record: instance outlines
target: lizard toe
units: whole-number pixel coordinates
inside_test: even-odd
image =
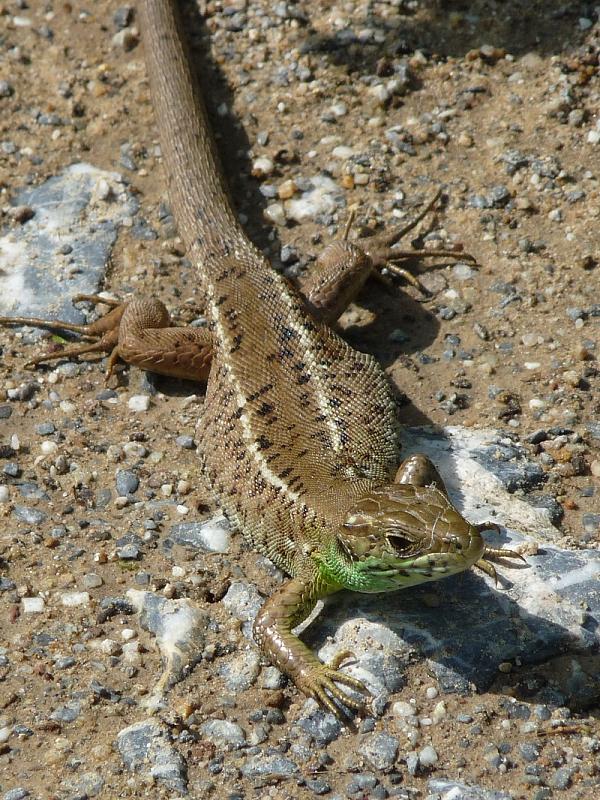
[[[350,709],[356,713],[361,712],[365,706],[364,698],[356,699],[346,692],[342,691],[337,684],[345,685],[362,695],[368,694],[368,690],[364,683],[356,678],[339,671],[336,666],[322,664],[312,670],[302,679],[297,682],[300,689],[306,694],[314,699],[324,708],[329,711],[340,719],[344,720],[348,717],[344,709]],[[348,653],[341,653],[333,659],[332,664],[341,662],[348,657]]]

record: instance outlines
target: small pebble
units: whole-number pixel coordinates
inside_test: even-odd
[[[86,590],[97,588],[103,585],[103,581],[101,577],[94,573],[88,573],[83,576],[81,581],[82,587]]]
[[[131,411],[138,412],[144,412],[148,410],[150,405],[150,396],[144,394],[142,395],[134,395],[129,398],[128,402],[128,406]]]
[[[274,163],[268,158],[263,156],[254,160],[252,164],[252,176],[259,178],[266,177],[272,173],[274,169]]]
[[[426,745],[419,753],[419,762],[422,767],[427,768],[433,766],[438,760],[438,755],[435,749],[430,745]]]
[[[21,600],[23,614],[24,613],[40,613],[44,611],[45,606],[45,602],[43,598],[39,597],[26,597]]]
[[[74,607],[82,605],[88,605],[91,597],[87,591],[81,591],[79,592],[72,592],[64,593],[61,598],[62,605],[66,607]]]

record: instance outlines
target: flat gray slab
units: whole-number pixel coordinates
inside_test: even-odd
[[[37,187],[23,189],[13,199],[13,205],[29,207],[34,214],[27,222],[4,230],[0,237],[0,314],[12,316],[33,316],[62,319],[77,323],[84,322],[83,314],[72,306],[71,297],[78,293],[96,293],[101,285],[120,224],[131,223],[131,217],[138,211],[138,203],[118,173],[103,171],[85,163],[76,163]]]

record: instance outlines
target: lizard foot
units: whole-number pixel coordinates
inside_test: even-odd
[[[496,570],[494,566],[488,559],[517,559],[527,564],[527,562],[523,555],[514,550],[501,548],[494,548],[486,546],[483,553],[482,558],[475,563],[476,567],[491,577],[497,584],[498,580]],[[495,523],[484,523],[476,527],[481,530],[494,530],[499,531],[499,526]]]
[[[323,707],[339,719],[344,720],[348,715],[333,700],[355,712],[360,712],[364,707],[364,701],[355,699],[340,689],[336,684],[342,684],[351,688],[362,694],[367,694],[368,690],[363,682],[345,673],[339,671],[340,664],[349,658],[354,658],[354,654],[349,651],[341,651],[329,663],[312,666],[296,679],[297,686],[303,692],[314,699]]]
[[[404,225],[386,234],[377,235],[360,243],[371,259],[376,274],[385,280],[388,274],[402,278],[417,289],[426,297],[430,297],[431,293],[415,275],[395,262],[421,258],[441,258],[454,261],[466,261],[473,264],[477,263],[475,257],[463,251],[460,245],[458,249],[448,248],[417,248],[406,250],[397,249],[393,246],[411,230],[416,227],[433,208],[441,196],[443,190],[439,189],[417,216]]]

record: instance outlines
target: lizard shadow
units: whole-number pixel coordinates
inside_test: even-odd
[[[320,616],[303,636],[315,648],[321,647],[329,636],[358,655],[359,668],[373,673],[387,691],[398,691],[405,683],[404,671],[410,662],[425,660],[427,669],[435,678],[442,693],[466,694],[489,691],[506,696],[512,706],[516,697],[527,702],[569,707],[575,711],[599,705],[600,687],[596,679],[600,665],[595,614],[598,610],[598,595],[591,572],[578,583],[577,591],[570,592],[567,579],[563,589],[544,590],[549,575],[561,559],[568,559],[573,570],[581,569],[579,554],[551,549],[528,559],[529,565],[504,570],[500,589],[471,570],[437,582],[386,594],[384,604],[379,595],[340,594],[332,597],[327,604],[327,613]],[[592,610],[587,620],[577,619],[578,602],[593,592]],[[509,665],[508,672],[498,671],[501,664]],[[517,663],[518,667],[513,673],[509,666]]]
[[[373,355],[385,369],[398,365],[407,369],[416,377],[420,369],[420,363],[430,363],[438,358],[423,353],[437,338],[440,330],[439,321],[428,305],[415,299],[399,285],[390,290],[379,287],[370,281],[357,298],[357,304],[368,312],[370,319],[366,324],[347,326],[342,332],[343,337],[356,349]],[[431,418],[421,409],[416,393],[406,392],[393,385],[398,404],[402,409],[402,424],[423,425],[433,425]]]
[[[492,0],[483,0],[476,4],[463,0],[430,0],[412,6],[402,6],[389,18],[370,10],[360,19],[349,20],[332,34],[322,34],[305,18],[305,34],[299,52],[315,57],[325,55],[335,64],[346,67],[350,72],[368,75],[385,70],[384,60],[412,54],[417,49],[438,59],[461,58],[471,52],[485,64],[487,57],[492,64],[502,54],[479,52],[483,43],[518,57],[533,52],[543,55],[560,53],[583,42],[586,30],[577,24],[580,19],[590,17],[590,5],[584,1],[565,4],[560,0],[546,0],[524,4],[518,0],[508,0],[500,6]]]

